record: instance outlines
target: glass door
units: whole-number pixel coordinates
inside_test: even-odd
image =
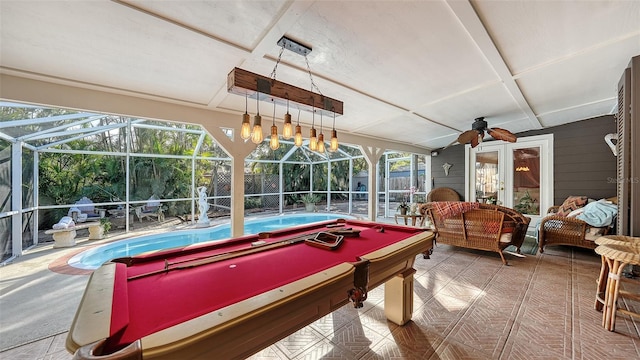
[[[495,204],[504,202],[504,169],[503,150],[502,146],[487,146],[473,152],[472,157],[473,170],[471,170],[473,191],[471,193],[470,201]]]
[[[511,150],[510,156],[512,172],[511,176],[513,180],[510,189],[512,200],[513,198],[512,208],[525,215],[530,215],[538,218],[541,214],[540,204],[541,194],[541,146],[532,146],[524,148],[516,148]]]
[[[466,145],[467,160],[466,165],[467,169],[465,179],[469,186],[464,197],[470,201],[475,201],[496,204],[512,208],[532,219],[531,226],[535,225],[553,203],[553,135],[542,135],[521,138],[515,143],[509,143],[501,141],[494,141],[480,144],[475,148]]]

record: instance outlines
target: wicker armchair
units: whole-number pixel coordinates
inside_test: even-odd
[[[590,249],[596,249],[595,240],[600,237],[609,233],[610,227],[592,227],[585,222],[574,217],[569,217],[553,215],[558,211],[559,206],[553,206],[548,209],[547,214],[551,214],[543,218],[538,229],[538,241],[540,253],[543,253],[545,246],[554,245],[564,245],[575,246]]]
[[[454,190],[450,188],[446,187],[439,187],[441,188],[436,188],[430,191],[427,195],[426,202],[441,201],[461,201],[459,194]]]
[[[436,235],[435,241],[441,243],[460,247],[497,252],[506,266],[507,262],[502,251],[512,245],[516,247],[518,253],[523,242],[530,219],[511,209],[496,205],[484,204],[476,204],[479,208],[470,210],[457,215],[445,218],[433,208],[433,203],[426,203],[421,206],[420,210],[424,217],[428,216],[431,220],[434,231]]]

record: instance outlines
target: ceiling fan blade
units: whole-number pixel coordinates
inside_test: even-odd
[[[490,136],[497,140],[501,140],[513,143],[517,141],[517,137],[514,134],[507,130],[499,128],[492,128],[487,130]]]
[[[476,136],[475,137],[471,139],[470,143],[472,148],[474,148],[478,146],[484,136],[484,131],[480,132],[476,132]]]
[[[457,139],[453,141],[438,151],[442,151],[455,144],[459,142],[458,141]]]
[[[473,139],[477,139],[479,132],[476,130],[468,130],[459,135],[457,141],[462,144],[470,143]]]

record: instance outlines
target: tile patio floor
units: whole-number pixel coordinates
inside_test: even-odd
[[[383,312],[383,286],[371,291],[363,309],[357,310],[348,305],[256,354],[251,359],[607,359],[640,359],[640,321],[618,315],[615,332],[605,331],[601,326],[601,313],[594,310],[595,284],[601,261],[592,251],[562,247],[551,247],[542,255],[527,255],[525,259],[506,254],[510,266],[503,266],[498,255],[493,253],[459,249],[439,244],[429,260],[418,257],[416,265],[413,320],[402,328],[386,321]],[[72,359],[63,347],[66,333],[62,332],[0,353],[0,359]],[[635,281],[626,287],[640,293],[640,285]],[[629,303],[637,312],[640,308],[637,303]]]

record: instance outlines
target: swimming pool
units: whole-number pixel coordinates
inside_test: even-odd
[[[111,243],[92,248],[75,255],[68,261],[69,265],[77,268],[93,270],[111,259],[137,255],[145,252],[184,246],[214,240],[226,239],[231,237],[230,223],[203,229],[194,229],[174,231],[160,234],[147,235]],[[353,218],[355,217],[342,214],[314,214],[304,213],[302,214],[289,214],[255,219],[246,221],[244,227],[245,235],[274,230],[300,225],[341,218]]]

